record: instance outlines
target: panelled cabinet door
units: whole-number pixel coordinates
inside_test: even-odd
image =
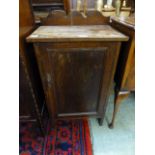
[[[57,110],[58,116],[77,115],[97,114],[98,112],[98,106],[100,87],[102,80],[103,67],[106,50],[106,48],[98,48],[94,49],[90,48],[84,48],[80,49],[76,48],[71,48],[69,49],[56,49],[58,50],[51,49],[47,49],[48,54],[49,58],[50,64],[52,64],[52,71],[51,71],[55,82],[56,92],[56,96]]]
[[[115,68],[116,60],[118,53],[118,44],[104,43],[96,45],[103,45],[97,47],[89,46],[78,47],[75,43],[76,47],[72,46],[62,48],[57,45],[48,43],[35,43],[36,52],[42,79],[45,91],[48,97],[48,108],[51,109],[51,113],[55,113],[54,117],[73,116],[93,116],[101,117],[104,112],[104,110],[108,93],[113,76],[113,68]],[[116,52],[112,52],[114,48],[116,48]]]

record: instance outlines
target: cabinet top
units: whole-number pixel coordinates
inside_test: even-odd
[[[41,26],[37,29],[29,36],[26,38],[28,42],[61,42],[70,41],[68,42],[77,41],[127,41],[128,39],[128,37],[127,36],[112,28],[111,26],[107,25],[94,25],[92,26]]]

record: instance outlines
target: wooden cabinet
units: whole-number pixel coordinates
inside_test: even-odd
[[[26,71],[24,67],[24,63],[21,58],[20,56],[19,63],[19,76],[20,74],[19,79],[19,115],[20,121],[28,120],[30,121],[31,119],[31,121],[36,119],[36,113],[34,103],[34,99],[32,95],[32,91],[31,91],[29,82],[28,77],[26,73]]]
[[[33,47],[32,45],[27,43],[25,39],[35,28],[34,18],[31,6],[29,0],[20,0],[19,3],[19,57],[20,55],[19,64],[19,116],[20,122],[26,121],[36,122],[40,128],[43,134],[44,133],[45,133],[43,122],[43,111],[45,110],[44,101],[44,94],[43,89],[41,85],[41,80],[39,77],[39,73],[36,61],[35,60]]]
[[[65,11],[67,15],[70,11],[70,0],[32,0],[32,5],[35,11],[43,11],[47,12],[46,11],[50,12],[52,10],[65,10]]]
[[[117,111],[118,111],[118,108],[122,100],[126,98],[129,94],[130,92],[135,90],[135,35],[134,20],[134,16],[131,17],[126,18],[122,18],[114,17],[111,19],[111,26],[118,30],[129,37],[129,38],[128,42],[123,43],[121,49],[120,53],[117,67],[115,77],[115,84],[116,82],[115,91],[115,97],[114,110],[112,122],[110,126],[112,128],[114,127],[114,123]]]
[[[42,26],[35,31],[26,40],[33,43],[35,48],[35,52],[43,84],[46,97],[47,104],[52,121],[53,123],[58,118],[71,117],[94,116],[100,119],[100,124],[102,124],[106,108],[108,95],[109,94],[110,86],[112,82],[121,43],[121,41],[125,41],[128,40],[128,37],[116,31],[109,26],[105,25],[106,26]]]

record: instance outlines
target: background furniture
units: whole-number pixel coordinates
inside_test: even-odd
[[[119,53],[121,41],[127,41],[128,37],[111,28],[111,27],[107,25],[100,26],[94,25],[96,26],[42,26],[32,33],[27,39],[28,42],[33,42],[33,43],[41,77],[45,94],[47,106],[51,117],[51,122],[53,126],[56,119],[60,118],[69,117],[67,118],[94,116],[98,118],[100,125],[102,125],[106,108],[110,87],[112,82]]]
[[[41,19],[42,18],[47,18],[50,12],[54,10],[63,10],[65,11],[65,15],[68,15],[70,11],[70,1],[68,0],[32,0],[32,4],[31,4],[33,8],[34,12],[33,10],[35,17],[35,21],[37,25],[40,25]]]
[[[112,121],[110,125],[110,129],[114,127],[114,123],[117,111],[118,111],[119,106],[123,99],[124,99],[128,96],[130,92],[135,90],[135,31],[134,16],[132,16],[127,18],[116,17],[112,17],[111,20],[111,26],[130,37],[129,38],[129,41],[122,44],[121,51],[119,57],[118,63],[115,76],[115,85],[116,83],[115,90],[115,94],[114,109]]]
[[[59,10],[65,10],[66,14],[68,14],[70,10],[70,1],[68,0],[32,0],[32,5],[34,10],[37,11],[44,11]]]
[[[104,8],[102,12],[102,15],[106,17],[112,16],[116,16],[116,12],[115,8],[107,9]],[[131,11],[131,7],[126,7],[128,8],[121,8],[120,11],[120,16],[127,17],[129,16]]]
[[[78,15],[80,19],[80,15],[81,16],[82,16],[83,8],[84,0],[82,0],[82,7],[81,5],[82,10],[79,12],[77,12],[77,0],[33,0],[32,3],[32,4],[34,10],[35,20],[38,25],[42,25],[41,21],[42,21],[43,17],[44,19],[48,18],[49,15],[59,13],[54,11],[64,11],[64,15],[60,17],[59,15],[57,19],[58,20],[64,20],[64,18],[72,18],[70,19],[71,21],[75,18],[75,22],[77,18],[75,17]],[[104,19],[104,17],[115,16],[115,5],[113,5],[113,8],[103,8],[102,11],[96,11],[96,0],[87,0],[86,9],[86,13],[90,20],[90,16],[93,21],[96,17],[103,16],[102,19]],[[120,14],[122,16],[128,17],[130,14],[130,12],[134,12],[133,3],[130,3],[135,0],[127,0],[127,7],[121,7]],[[105,0],[103,4],[107,4],[107,1]],[[92,12],[97,12],[93,16]],[[88,19],[81,17],[82,18],[84,18],[83,21]],[[113,0],[113,4],[114,2],[116,0]],[[96,21],[100,21],[98,20],[96,19]],[[77,15],[75,15],[73,14],[77,14]],[[73,12],[75,13],[72,13]],[[91,13],[91,16],[90,15]],[[70,17],[67,17],[68,16]]]
[[[19,52],[20,56],[19,63],[20,61],[19,68],[19,116],[20,122],[26,121],[30,121],[37,122],[39,126],[41,129],[42,133],[45,133],[43,122],[44,110],[45,110],[44,101],[44,95],[43,90],[41,85],[41,81],[39,77],[39,74],[37,66],[35,59],[32,45],[27,43],[26,42],[25,38],[35,29],[35,25],[34,18],[31,6],[29,0],[20,0],[19,3]]]

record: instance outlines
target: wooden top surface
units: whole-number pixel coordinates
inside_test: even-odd
[[[41,26],[36,30],[29,36],[27,37],[27,41],[30,42],[58,42],[71,41],[69,42],[76,41],[127,41],[128,39],[128,37],[114,29],[111,26],[107,25],[95,25],[93,26]]]
[[[135,29],[135,17],[133,16],[131,17],[111,17],[111,20],[113,20],[126,26],[131,28]]]

